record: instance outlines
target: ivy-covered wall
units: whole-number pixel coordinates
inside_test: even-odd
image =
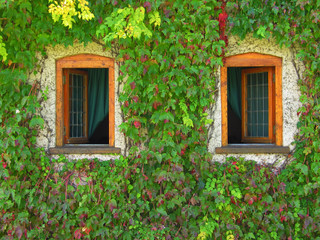
[[[48,1],[8,0],[0,3],[0,236],[2,239],[320,239],[320,38],[319,0],[299,0],[299,1],[272,0],[274,1],[236,0],[157,0],[58,1],[49,6],[53,15],[49,15]],[[272,43],[273,48],[262,50],[278,56],[284,55],[288,69],[281,73],[288,76],[287,83],[295,82],[297,78],[291,71],[290,59],[295,56],[294,50],[291,56],[284,47],[290,49],[298,47],[296,57],[304,62],[305,70],[299,77],[301,107],[295,112],[298,105],[295,97],[283,88],[284,106],[290,113],[285,113],[284,131],[297,120],[285,114],[299,115],[298,131],[291,161],[287,161],[279,169],[232,157],[224,159],[222,163],[212,161],[212,155],[208,153],[207,136],[214,136],[214,144],[220,145],[220,137],[209,134],[205,126],[211,124],[206,113],[212,105],[219,107],[219,69],[223,64],[223,57],[231,52],[238,52],[237,46],[228,51],[228,44],[235,46],[233,36],[238,35],[241,38],[252,35],[255,39],[266,39],[260,43],[267,46],[273,37],[279,47]],[[119,56],[123,61],[119,68],[118,80],[125,82],[119,96],[124,122],[119,126],[125,135],[126,146],[130,149],[128,157],[119,156],[119,160],[99,161],[99,159],[70,161],[69,159],[77,156],[60,156],[58,159],[50,158],[35,142],[42,143],[46,150],[54,143],[54,57],[41,58],[51,51],[51,56],[62,57],[74,51],[74,47],[70,47],[69,53],[62,46],[60,51],[47,50],[49,45],[55,46],[59,44],[80,46],[74,43],[76,39],[81,43],[96,42],[98,37],[108,50],[116,42]],[[29,85],[30,73],[41,73]],[[46,83],[50,86],[46,96],[40,91]],[[44,129],[39,139],[38,134],[43,125],[50,126],[50,132]],[[219,119],[213,119],[217,125],[212,131],[219,131]],[[261,40],[256,40],[243,51],[246,51]],[[47,77],[43,72],[48,66],[50,70]],[[290,144],[291,135],[283,139]],[[64,27],[59,20],[62,15]],[[53,109],[53,113],[43,108]],[[299,70],[300,64],[294,64]]]
[[[296,57],[296,50],[292,48],[281,47],[272,39],[256,39],[249,35],[245,39],[241,40],[235,36],[229,36],[229,44],[226,50],[226,56],[230,56],[245,53],[253,52],[277,56],[282,58],[282,79],[283,123],[283,146],[289,146],[292,151],[294,147],[294,137],[297,132],[297,123],[299,118],[296,113],[301,105],[299,100],[300,96],[300,92],[298,84],[299,75],[303,73],[304,68],[302,63]],[[41,70],[37,76],[32,76],[33,80],[39,80],[42,90],[47,92],[47,100],[42,102],[41,114],[45,121],[44,129],[40,131],[37,143],[39,147],[44,147],[47,151],[51,148],[56,147],[56,131],[55,127],[56,115],[56,60],[63,57],[81,54],[94,54],[109,57],[116,59],[118,55],[110,50],[106,52],[101,44],[93,42],[85,46],[76,42],[73,46],[66,47],[62,45],[58,45],[54,47],[48,46],[46,48],[47,56],[40,61],[42,65]],[[219,90],[215,96],[215,104],[208,110],[209,116],[214,122],[209,126],[208,139],[209,152],[213,153],[213,161],[224,161],[226,154],[215,154],[215,147],[221,147],[221,105],[220,80],[220,70],[217,73],[217,89]],[[121,148],[124,154],[126,145],[123,133],[120,132],[119,126],[123,121],[123,117],[120,106],[119,99],[119,91],[122,85],[118,80],[119,72],[118,64],[115,64],[115,78],[116,82],[115,87],[116,98],[115,117],[116,121],[115,128],[115,146]],[[232,154],[235,156],[266,163],[272,163],[278,160],[281,161],[286,159],[287,155],[271,154]],[[114,159],[116,156],[111,156],[95,154],[79,154],[73,155],[67,154],[66,157],[70,159],[88,158],[109,159]]]

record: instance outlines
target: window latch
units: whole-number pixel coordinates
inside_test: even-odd
[[[63,75],[63,84],[66,84],[66,77],[67,76]]]
[[[63,134],[65,137],[66,133],[66,127],[64,125],[63,130]]]

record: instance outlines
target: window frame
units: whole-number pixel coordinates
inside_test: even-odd
[[[273,90],[274,86],[273,81],[273,72],[274,72],[272,67],[264,67],[260,68],[253,68],[243,69],[241,72],[242,104],[242,134],[241,138],[243,143],[272,143],[274,140],[274,134],[273,130],[274,122],[274,95]],[[262,72],[268,72],[268,137],[253,137],[247,136],[247,114],[246,114],[248,106],[247,99],[247,74],[256,73],[260,73]]]
[[[64,143],[64,120],[65,122],[64,94],[63,69],[82,68],[109,68],[109,142],[108,146],[114,147],[115,131],[115,93],[114,70],[114,59],[106,57],[90,54],[81,54],[77,55],[69,56],[56,60],[56,147],[62,147],[68,143]]]
[[[274,129],[273,143],[277,146],[283,146],[283,123],[282,100],[282,58],[270,55],[263,54],[257,53],[245,53],[243,54],[235,55],[223,58],[223,65],[220,70],[221,90],[221,118],[222,122],[221,127],[221,143],[222,147],[228,146],[228,114],[227,91],[227,67],[274,67],[275,75],[275,79],[273,92],[274,98],[274,104],[273,104],[275,108],[274,113]]]
[[[86,71],[70,68],[72,69],[64,69],[63,72],[63,76],[65,77],[64,98],[64,124],[65,128],[64,137],[64,142],[67,144],[75,144],[88,143],[88,74]],[[72,93],[72,91],[70,91],[70,74],[73,74],[82,75],[84,80],[84,87],[83,91],[84,103],[84,111],[83,121],[84,125],[83,128],[84,136],[82,137],[70,137],[70,106],[71,102],[70,100],[70,96]]]

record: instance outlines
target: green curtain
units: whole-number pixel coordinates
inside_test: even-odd
[[[228,68],[227,69],[227,94],[228,102],[230,105],[232,109],[239,118],[240,120],[241,118],[241,68],[237,67],[230,67]]]
[[[109,110],[109,88],[108,69],[88,69],[88,76],[89,79],[88,84],[88,96],[89,100],[88,105],[89,105],[88,110],[88,118],[89,138],[91,137],[94,131],[101,121],[103,121],[105,117],[107,117]]]

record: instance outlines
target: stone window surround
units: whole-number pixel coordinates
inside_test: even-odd
[[[56,60],[56,148],[50,148],[49,151],[52,154],[119,154],[122,150],[114,146],[115,138],[115,93],[114,64],[114,59],[91,54],[79,54],[65,57]],[[100,145],[92,144],[93,145],[85,144],[64,144],[63,137],[64,108],[63,77],[63,68],[109,68],[109,140],[109,144],[98,144]]]
[[[221,132],[221,147],[217,147],[214,151],[218,154],[229,154],[227,153],[235,154],[240,153],[244,154],[249,153],[265,153],[286,154],[290,151],[289,147],[284,147],[282,135],[283,129],[282,97],[282,58],[270,55],[257,53],[245,53],[227,57],[223,59],[224,65],[220,70],[221,89],[220,87],[221,95],[221,115],[222,121]],[[228,113],[227,104],[227,67],[275,67],[275,140],[274,144],[228,144],[228,120],[227,111]]]

